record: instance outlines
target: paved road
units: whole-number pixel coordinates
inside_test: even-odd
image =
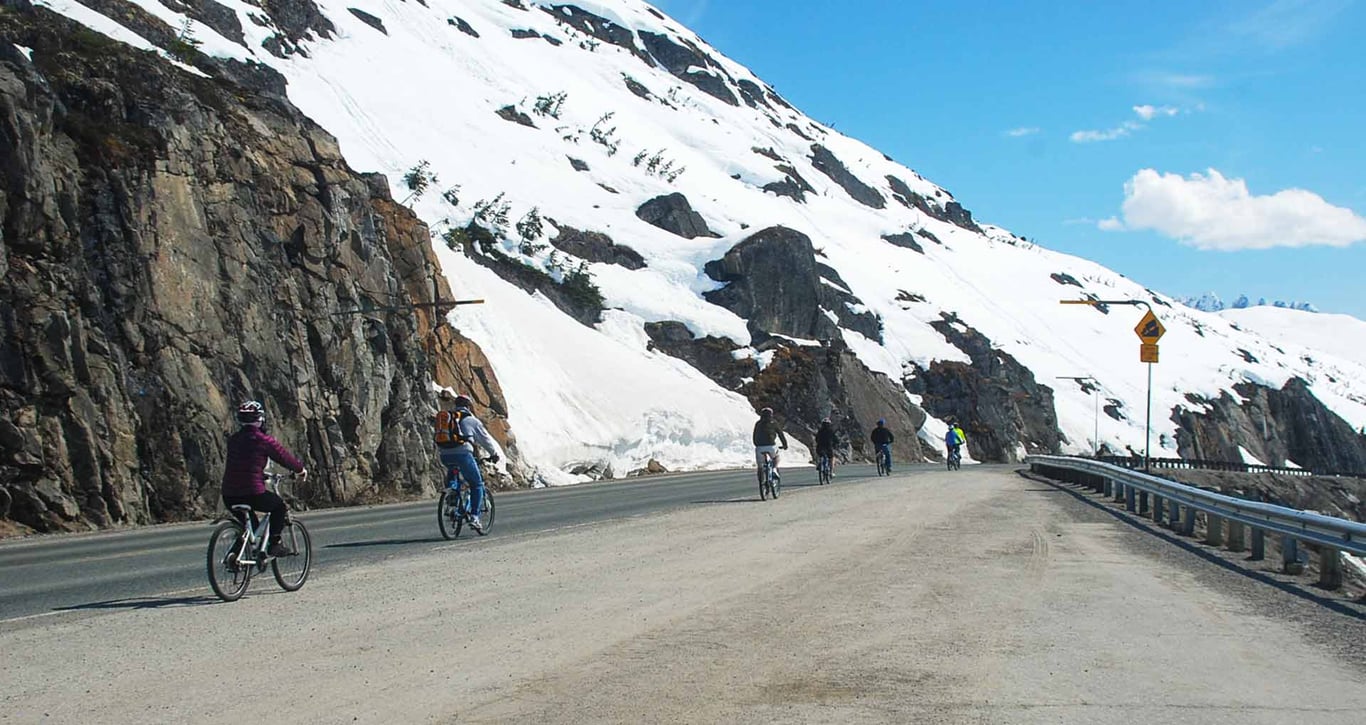
[[[203,558],[210,528],[205,522],[89,535],[41,537],[0,544],[0,620],[67,611],[155,606],[209,595]],[[751,471],[723,471],[677,474],[559,488],[499,493],[494,537],[514,536],[645,514],[709,501],[758,498]],[[437,530],[434,500],[407,504],[307,512],[300,516],[307,523],[315,545],[314,577],[331,577],[347,567],[371,562],[378,558],[414,554],[447,544]],[[796,468],[787,470],[784,483],[793,490],[815,484],[813,469]],[[841,466],[837,473],[842,483],[874,475],[872,466]],[[456,545],[474,545],[467,532]],[[253,588],[272,585],[267,577],[254,583]],[[912,467],[924,471],[933,467],[924,464]]]
[[[0,622],[0,722],[203,722],[242,708],[294,722],[606,722],[1149,723],[1347,723],[1366,712],[1366,617],[1358,605],[1330,607],[1290,582],[1250,575],[1202,555],[1199,546],[1153,533],[1068,488],[1024,479],[1009,466],[974,466],[954,474],[927,467],[909,474],[795,489],[776,503],[757,503],[743,474],[722,474],[718,492],[690,494],[653,512],[450,544],[400,542],[420,536],[354,535],[326,552],[354,549],[401,553],[381,559],[335,560],[300,592],[282,593],[268,580],[237,603],[161,597],[153,606],[116,606]],[[585,489],[528,493],[528,503],[546,495],[593,495]]]

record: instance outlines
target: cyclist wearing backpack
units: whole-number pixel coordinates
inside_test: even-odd
[[[778,477],[778,470],[779,456],[777,442],[781,441],[781,448],[785,450],[789,447],[786,438],[774,419],[772,408],[766,407],[760,411],[760,417],[754,427],[752,440],[755,446],[757,469],[756,474],[759,482],[763,484],[765,456],[772,456],[774,476]]]
[[[885,419],[879,419],[875,428],[870,435],[870,439],[875,447],[875,455],[883,457],[888,473],[891,469],[891,445],[894,441],[894,435],[885,425]]]
[[[248,400],[237,409],[236,418],[240,425],[239,430],[228,438],[221,496],[230,510],[233,505],[250,505],[254,510],[268,513],[270,517],[267,553],[274,557],[288,556],[290,552],[280,544],[280,536],[287,514],[286,504],[280,496],[266,487],[264,470],[269,460],[297,473],[302,481],[307,479],[306,467],[276,440],[264,432],[265,411],[261,402]]]
[[[948,429],[945,435],[945,443],[948,457],[952,459],[956,456],[961,460],[961,448],[966,442],[965,434],[955,421],[951,419],[948,422]]]
[[[452,488],[456,487],[455,473],[456,469],[470,488],[470,525],[477,530],[482,530],[483,526],[478,516],[484,495],[484,483],[475,455],[475,444],[488,452],[490,462],[496,465],[503,455],[498,444],[489,434],[483,423],[472,414],[472,400],[464,395],[453,395],[447,391],[442,391],[440,397],[442,408],[435,416],[435,440],[440,458],[448,472],[447,487]]]

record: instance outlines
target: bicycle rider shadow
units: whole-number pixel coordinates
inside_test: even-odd
[[[155,609],[213,604],[217,604],[221,601],[216,597],[205,595],[196,595],[192,596],[164,597],[134,597],[73,605],[54,607],[52,611],[116,610],[121,609],[137,610],[142,609]]]
[[[425,537],[423,538],[391,539],[384,539],[348,542],[329,544],[321,548],[327,549],[336,548],[357,548],[387,546],[400,546],[424,543],[445,543],[445,540],[439,537]]]

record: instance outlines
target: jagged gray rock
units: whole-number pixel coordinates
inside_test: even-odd
[[[333,138],[277,97],[252,95],[223,81],[196,79],[147,54],[88,32],[54,13],[7,4],[0,27],[0,48],[34,47],[37,67],[0,53],[0,332],[0,476],[13,520],[40,531],[203,517],[217,507],[225,439],[236,403],[251,397],[266,401],[272,432],[305,458],[315,475],[296,494],[312,504],[333,504],[425,494],[438,483],[439,471],[430,443],[431,379],[462,386],[492,409],[506,408],[482,353],[426,310],[339,314],[346,311],[449,299],[423,224],[346,165]],[[506,425],[491,416],[491,430],[511,444]]]

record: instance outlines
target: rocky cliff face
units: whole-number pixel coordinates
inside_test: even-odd
[[[434,262],[427,227],[388,197],[387,182],[348,169],[334,140],[277,95],[254,93],[230,81],[193,75],[149,53],[130,49],[24,1],[0,5],[0,221],[0,488],[7,518],[40,531],[174,520],[206,515],[216,508],[226,434],[237,402],[255,397],[267,403],[270,431],[305,459],[315,475],[295,493],[310,503],[336,504],[430,491],[439,473],[429,441],[432,380],[470,390],[496,413],[504,410],[496,379],[476,346],[437,322],[440,310],[418,306],[452,297]],[[281,88],[284,81],[266,69],[246,67],[241,74]],[[507,442],[509,432],[494,416],[490,428]]]
[[[909,390],[922,395],[925,409],[940,418],[957,420],[968,436],[970,453],[980,461],[1013,462],[1022,460],[1022,454],[1057,454],[1061,443],[1051,389],[1038,383],[1031,372],[1008,354],[993,347],[990,340],[953,316],[948,315],[933,324],[935,329],[970,358],[971,364],[937,361],[904,382]]]
[[[1177,435],[1178,450],[1183,458],[1228,461],[1241,461],[1240,445],[1267,465],[1282,466],[1287,459],[1299,466],[1323,473],[1366,471],[1366,438],[1317,400],[1302,379],[1293,378],[1278,390],[1250,384],[1235,387],[1242,400],[1226,394],[1215,400],[1193,400],[1202,409],[1179,409],[1172,419],[1180,426]]]

